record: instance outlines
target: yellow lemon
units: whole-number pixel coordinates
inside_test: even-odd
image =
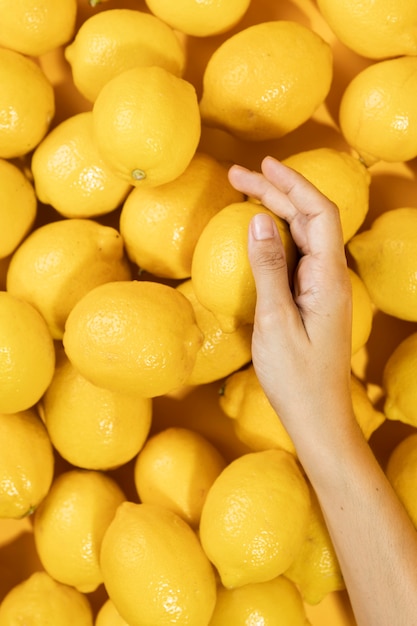
[[[292,441],[262,388],[255,372],[253,365],[232,373],[225,381],[219,399],[219,403],[222,410],[233,422],[233,427],[238,438],[254,451],[260,451],[275,448],[283,449],[295,455],[296,451]]]
[[[372,331],[374,308],[371,298],[365,284],[358,274],[350,268],[348,268],[352,289],[352,355],[359,351],[367,342]]]
[[[380,160],[391,162],[407,161],[417,156],[417,105],[415,97],[417,86],[417,56],[403,56],[374,63],[357,73],[347,86],[341,98],[339,113],[339,120],[341,131],[346,141],[359,155],[368,166]]]
[[[400,342],[389,357],[384,367],[383,374],[383,387],[385,394],[384,412],[387,418],[391,420],[396,420],[417,427],[417,390],[416,386],[417,374],[417,333],[414,332]]]
[[[122,179],[135,186],[158,185],[172,181],[185,171],[195,153],[200,139],[201,122],[196,91],[191,83],[158,66],[136,66],[119,74],[106,83],[100,92],[93,107],[94,132],[97,145],[103,157]]]
[[[256,289],[247,253],[247,239],[250,220],[255,214],[264,212],[270,214],[276,224],[284,244],[290,276],[294,270],[297,253],[286,222],[276,216],[272,212],[260,205],[250,201],[232,203],[219,211],[208,223],[203,230],[197,242],[193,255],[191,276],[195,293],[201,304],[214,314],[225,332],[231,332],[243,324],[253,324],[256,301]]]
[[[44,571],[37,571],[17,585],[9,592],[0,605],[0,626],[10,626],[14,624],[31,624],[31,626],[44,626],[51,624],[62,626],[93,626],[94,622],[92,608],[86,596],[74,588],[60,583],[55,580]]]
[[[141,502],[162,506],[173,511],[193,527],[197,527],[199,523],[202,507],[208,491],[214,481],[226,465],[226,461],[214,446],[204,437],[200,434],[187,428],[171,427],[154,435],[147,441],[137,457],[134,470],[134,478],[137,491]]]
[[[123,241],[118,231],[111,227],[102,225],[92,220],[79,219],[73,218],[47,223],[33,231],[14,253],[10,263],[7,278],[7,290],[13,295],[30,303],[43,315],[54,339],[62,339],[65,323],[69,313],[82,296],[99,284],[116,280],[128,280],[131,276],[131,271],[124,252]]]
[[[318,8],[340,41],[361,56],[376,59],[406,55],[417,54],[417,5],[407,0],[381,0],[356,3],[349,0],[317,0]]]
[[[173,287],[150,281],[118,281],[97,287],[84,296],[73,309],[68,317],[63,342],[70,361],[91,383],[114,391],[146,397],[162,395],[178,388],[185,384],[193,368],[197,352],[202,342],[202,335],[196,323],[193,309],[189,301]]]
[[[131,188],[129,184],[118,177],[103,160],[96,146],[93,136],[93,114],[89,111],[69,117],[48,133],[35,150],[31,163],[32,172],[37,195],[40,201],[51,206],[63,216],[68,217],[88,218],[109,213],[121,205]]]
[[[385,416],[383,412],[376,409],[369,395],[365,386],[353,373],[351,376],[351,394],[354,414],[359,425],[366,440],[369,440],[371,436],[385,421]]]
[[[96,620],[94,626],[129,626],[125,620],[121,617],[116,608],[113,602],[108,598],[101,607],[97,614]]]
[[[14,414],[0,414],[0,518],[19,518],[32,513],[47,494],[52,483],[54,468],[54,458],[52,445],[45,428],[34,409],[30,409]]]
[[[77,469],[73,469],[60,474],[54,481],[48,494],[35,513],[33,530],[36,548],[41,562],[45,570],[57,581],[72,586],[85,594],[93,591],[103,582],[99,561],[99,553],[104,533],[114,517],[117,508],[125,499],[123,492],[114,480],[104,473]]]
[[[215,577],[211,565],[203,551],[196,535],[189,525],[173,512],[160,506],[127,502],[119,507],[114,518],[105,534],[102,544],[100,561],[106,589],[117,610],[130,626],[148,626],[152,624],[186,624],[190,626],[207,626],[214,608],[216,593]]]
[[[304,601],[312,605],[320,603],[329,593],[345,589],[345,585],[338,560],[318,501],[313,489],[310,490],[311,502],[311,508],[306,537],[299,552],[291,566],[285,572],[285,576],[297,585]]]
[[[283,450],[273,449],[244,455],[231,462],[217,478],[208,492],[202,511],[200,525],[200,539],[205,552],[218,571],[222,584],[227,588],[239,587],[248,584],[268,581],[282,574],[293,562],[305,538],[310,509],[310,498],[308,485],[293,455]]]
[[[73,465],[87,469],[108,470],[123,465],[135,457],[145,442],[151,425],[152,403],[150,399],[127,395],[104,389],[91,384],[77,371],[61,351],[58,359],[53,378],[41,401],[41,414],[54,447],[64,459]]]
[[[77,0],[62,0],[58,3],[52,0],[0,0],[0,13],[2,17],[0,24],[0,45],[12,49],[29,56],[40,56],[65,44],[71,39],[75,31],[77,11]]]
[[[176,33],[163,21],[153,15],[138,10],[128,9],[111,9],[93,15],[82,23],[70,45],[65,50],[65,57],[71,67],[74,84],[83,96],[90,101],[94,102],[103,86],[112,78],[125,70],[138,66],[160,66],[180,77],[184,72],[186,56],[184,47]]]
[[[394,449],[391,453],[387,463],[386,472],[388,478],[416,528],[417,530],[417,485],[416,481],[417,465],[417,433],[413,433],[403,439]]]
[[[297,153],[283,160],[286,165],[299,172],[333,202],[338,207],[341,221],[344,241],[347,242],[357,231],[364,221],[369,209],[369,190],[371,177],[369,172],[360,160],[345,152],[326,147],[314,149]]]
[[[17,52],[4,48],[0,48],[0,83],[2,87],[0,94],[0,158],[12,158],[24,155],[34,149],[43,138],[47,132],[55,112],[55,97],[53,87],[39,66],[31,59]]]
[[[308,622],[302,598],[296,586],[282,575],[272,580],[260,583],[249,584],[235,589],[218,588],[216,606],[209,626],[228,626],[240,624],[249,625],[261,624],[270,625],[279,624],[279,626],[308,626]]]
[[[33,225],[37,212],[37,201],[34,189],[32,184],[20,169],[12,163],[4,159],[0,159],[0,259],[11,255],[31,229]]]
[[[246,324],[238,327],[234,332],[224,332],[215,316],[199,302],[194,291],[192,280],[190,279],[178,285],[177,290],[187,297],[193,307],[198,325],[203,335],[203,344],[197,353],[194,367],[187,381],[189,385],[197,385],[206,384],[224,378],[251,361],[252,324]]]
[[[221,0],[205,2],[198,0],[179,0],[174,4],[169,0],[146,0],[146,4],[153,14],[157,16],[175,29],[189,35],[200,37],[210,36],[222,33],[230,29],[240,21],[246,12],[250,4],[250,0]]]
[[[203,93],[200,102],[201,115],[204,124],[221,128],[242,139],[258,141],[279,138],[300,126],[309,119],[326,98],[330,89],[333,73],[331,48],[317,33],[299,23],[285,20],[276,20],[253,25],[231,36],[216,49],[207,63],[203,77]]]
[[[244,196],[233,188],[228,180],[228,169],[214,158],[207,154],[197,152],[184,172],[173,181],[156,187],[135,188],[124,202],[120,218],[120,231],[124,239],[128,256],[141,268],[156,276],[177,279],[188,278],[191,273],[192,258],[197,241],[204,227],[215,214],[226,205],[243,200]]]
[[[28,303],[15,297],[9,293],[2,291],[0,295],[0,413],[15,413],[28,409],[37,403],[52,380],[55,363],[55,354],[53,341],[45,321],[38,311]]]
[[[417,321],[417,276],[416,272],[417,254],[417,208],[404,207],[387,211],[376,218],[369,229],[355,235],[348,244],[348,249],[356,264],[356,270],[365,285],[373,303],[378,309],[387,314],[407,321]]]

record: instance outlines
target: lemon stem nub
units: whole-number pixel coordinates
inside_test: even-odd
[[[142,180],[145,178],[146,178],[146,174],[143,170],[139,169],[134,169],[133,171],[132,169],[131,176],[132,178],[137,181]]]

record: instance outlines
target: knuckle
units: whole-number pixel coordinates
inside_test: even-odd
[[[279,271],[287,268],[286,257],[283,246],[277,246],[269,246],[255,252],[254,259],[258,269],[268,271]]]

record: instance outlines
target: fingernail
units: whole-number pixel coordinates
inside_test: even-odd
[[[261,213],[254,216],[251,222],[251,226],[253,235],[256,240],[261,240],[272,239],[275,235],[276,231],[274,222],[272,218],[268,215],[264,213]]]

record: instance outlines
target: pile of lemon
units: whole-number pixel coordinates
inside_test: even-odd
[[[417,4],[404,0],[360,3],[347,0],[287,0],[279,3],[250,0],[145,0],[93,0],[0,0],[0,522],[30,520],[31,538],[38,561],[34,571],[9,561],[0,544],[0,626],[19,623],[91,626],[252,626],[257,625],[304,626],[311,623],[309,609],[345,586],[316,496],[298,461],[295,447],[262,391],[251,362],[251,339],[256,295],[246,250],[248,224],[254,213],[269,210],[231,188],[227,173],[233,160],[256,169],[266,152],[276,156],[308,178],[339,207],[353,291],[352,397],[355,414],[366,439],[372,441],[389,421],[406,427],[386,462],[386,473],[417,527],[417,200],[391,196],[381,210],[373,193],[390,165],[404,168],[417,199]],[[399,329],[382,360],[380,377],[372,375],[372,345],[380,319]],[[293,272],[299,255],[285,222],[274,216]],[[337,51],[356,63],[349,77],[342,72]]]

